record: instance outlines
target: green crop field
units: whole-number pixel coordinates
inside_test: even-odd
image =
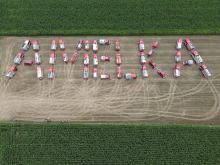
[[[46,0],[42,1],[26,0],[0,0],[0,35],[144,35],[159,34],[163,35],[172,34],[220,34],[220,0],[146,0],[76,0]]]
[[[150,165],[171,164],[184,165],[197,164],[202,165],[206,164],[215,165],[220,165],[220,126],[196,126],[174,125],[145,125],[127,124],[123,125],[115,124],[77,124],[43,123],[39,124],[27,123],[2,123],[0,126],[0,165],[68,165],[77,164],[102,165],[113,164]],[[154,35],[216,34],[220,34],[220,0],[101,0],[0,0],[0,36],[15,35],[15,36],[64,35]]]
[[[0,124],[0,165],[20,164],[25,165],[40,164],[38,165],[47,164],[56,165],[65,164],[120,164],[170,164],[186,165],[193,164],[206,164],[215,165],[220,164],[220,126],[192,126],[170,125],[161,126],[157,125],[107,125],[97,124],[93,125],[59,124],[32,124]]]

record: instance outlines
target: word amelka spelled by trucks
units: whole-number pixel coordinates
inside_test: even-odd
[[[90,64],[90,58],[88,53],[83,53],[83,73],[82,78],[86,80],[89,78],[89,65],[93,65],[93,69],[92,74],[93,79],[98,79],[98,67],[99,61],[106,62],[110,62],[110,57],[106,55],[102,55],[99,59],[98,54],[99,46],[103,46],[107,45],[114,44],[115,53],[116,75],[117,78],[120,79],[124,77],[127,80],[133,80],[137,78],[137,73],[123,73],[122,67],[121,65],[122,63],[120,51],[120,40],[115,40],[111,42],[107,39],[92,40],[79,40],[75,48],[75,52],[71,55],[70,59],[65,51],[65,44],[63,39],[57,40],[52,40],[50,45],[51,53],[49,57],[49,62],[50,66],[48,70],[48,79],[53,79],[55,75],[55,71],[54,67],[56,60],[56,50],[59,49],[62,51],[62,56],[63,62],[67,64],[69,62],[74,65],[77,61],[79,56],[79,51],[83,49],[86,51],[92,50],[93,53],[92,58],[92,64]],[[180,77],[182,67],[187,65],[189,66],[194,64],[198,65],[199,69],[204,77],[207,78],[211,76],[211,74],[206,64],[205,65],[201,56],[195,48],[195,47],[188,36],[184,41],[180,38],[177,39],[175,49],[176,47],[176,52],[174,57],[175,63],[173,70],[173,77],[176,78]],[[40,52],[40,45],[38,40],[25,40],[21,46],[21,51],[18,52],[15,57],[12,65],[9,70],[5,75],[5,76],[12,79],[18,70],[18,66],[21,64],[25,57],[25,53],[32,47],[34,54],[34,61],[30,60],[24,61],[24,65],[29,65],[36,64],[36,73],[38,79],[42,80],[44,77],[44,72],[42,66],[41,67],[42,62]],[[138,47],[138,51],[140,62],[140,72],[144,80],[148,78],[148,65],[162,78],[166,78],[167,74],[161,69],[159,67],[156,62],[151,59],[159,44],[158,41],[153,41],[151,47],[150,51],[145,51],[145,43],[143,39],[140,39],[137,43]],[[182,61],[182,55],[181,51],[183,43],[190,54],[192,58],[186,61]],[[110,80],[111,78],[110,74],[105,73],[100,75],[100,79],[106,80],[104,79]]]

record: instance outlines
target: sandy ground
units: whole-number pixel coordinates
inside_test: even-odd
[[[15,77],[9,80],[2,75],[0,81],[0,121],[44,121],[48,118],[53,121],[71,121],[94,122],[151,122],[174,123],[220,124],[220,47],[220,36],[192,36],[191,39],[201,54],[205,62],[211,70],[213,76],[207,80],[202,77],[197,65],[190,67],[184,67],[178,80],[172,77],[172,69],[174,66],[174,60],[176,36],[148,36],[144,38],[147,50],[149,50],[152,41],[156,39],[159,41],[159,48],[153,58],[158,64],[168,75],[166,79],[162,79],[148,66],[150,77],[146,80],[141,79],[139,59],[137,55],[137,40],[141,37],[118,37],[121,41],[121,47],[122,65],[124,72],[134,72],[138,74],[138,79],[133,81],[118,80],[115,75],[116,66],[115,63],[115,53],[113,45],[100,47],[99,56],[107,54],[111,57],[111,61],[104,63],[100,62],[98,67],[99,73],[110,73],[113,80],[96,80],[92,79],[92,65],[89,66],[90,70],[90,78],[86,81],[82,79],[82,71],[83,67],[82,58],[84,51],[80,51],[80,56],[76,64],[64,64],[61,57],[61,52],[57,50],[57,59],[55,67],[56,71],[56,78],[53,80],[47,80],[48,61],[50,52],[49,48],[50,40],[55,37],[45,37],[35,38],[39,39],[41,46],[40,54],[42,55],[45,78],[41,81],[36,78],[36,66],[26,66],[22,65],[18,66],[18,71]],[[3,75],[13,62],[13,58],[18,51],[22,42],[27,37],[4,37],[0,39],[0,70]],[[65,41],[68,55],[71,56],[74,50],[75,45],[79,39],[97,39],[100,37],[62,37]],[[192,59],[184,47],[182,51],[184,60]],[[25,59],[34,59],[34,53],[30,49],[26,54]],[[90,60],[92,60],[92,52],[90,51]],[[116,37],[108,37],[111,41]]]

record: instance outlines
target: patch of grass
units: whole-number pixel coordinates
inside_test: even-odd
[[[7,156],[7,151],[8,151],[11,144],[8,143],[11,141],[12,141],[13,133],[12,134],[13,129],[10,128],[12,128],[11,126],[13,125],[8,124],[10,125],[5,124],[7,125],[3,124],[4,125],[0,124],[0,163],[1,165],[4,161],[5,163],[4,159],[5,155],[7,158],[8,154]]]
[[[83,0],[47,0],[43,1],[17,0],[0,0],[0,35],[152,35],[157,34],[161,35],[174,34],[220,34],[220,0],[184,0],[186,1],[178,0],[173,1],[169,0],[119,0],[91,0],[87,1]]]
[[[96,124],[92,125],[62,124],[27,124],[0,124],[0,149],[1,156],[0,165],[19,164],[26,165],[49,164],[53,165],[68,164],[151,164],[184,164],[207,164],[214,165],[220,164],[220,127],[203,126],[159,125],[108,125]]]

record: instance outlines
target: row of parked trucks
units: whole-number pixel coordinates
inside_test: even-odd
[[[97,40],[92,40],[94,41],[86,40],[81,40],[78,42],[76,47],[77,51],[81,51],[79,50],[84,49],[85,51],[89,51],[92,48],[93,54],[93,72],[92,77],[95,79],[99,78],[98,77],[98,66],[99,62],[98,55],[99,45],[109,45],[110,43],[110,41],[106,39],[101,39]],[[87,80],[89,77],[89,68],[90,60],[89,55],[88,53],[84,53],[83,56],[83,78]],[[104,62],[106,61],[110,61],[110,57],[105,55],[104,55],[100,57],[100,60]],[[104,74],[102,74],[100,75],[101,79],[110,79],[110,75]],[[90,45],[92,45],[92,46],[90,49]]]
[[[17,70],[18,65],[20,65],[24,59],[25,53],[27,51],[28,51],[31,45],[31,41],[29,40],[25,40],[23,44],[21,46],[21,51],[18,52],[14,58],[13,63],[9,70],[6,74],[5,76],[9,78],[15,77],[14,76],[18,69]]]
[[[48,70],[48,78],[53,79],[55,75],[55,69],[54,67],[56,59],[56,51],[58,48],[61,50],[62,58],[64,63],[68,63],[70,60],[73,65],[77,60],[79,56],[78,51],[82,50],[88,51],[91,49],[93,53],[93,72],[92,77],[96,79],[98,76],[98,67],[99,61],[98,54],[99,46],[105,46],[110,45],[110,40],[106,39],[92,40],[81,40],[77,43],[76,48],[70,59],[69,59],[67,54],[65,50],[65,45],[63,39],[57,40],[52,40],[50,45],[51,53],[49,58],[49,62],[50,66]],[[175,78],[180,78],[181,68],[186,65],[191,65],[195,63],[199,65],[199,68],[203,76],[207,78],[211,76],[211,74],[207,67],[203,62],[203,60],[201,56],[195,48],[195,47],[188,36],[184,41],[179,37],[176,43],[175,66],[173,70],[173,74]],[[21,51],[18,52],[14,58],[13,63],[9,70],[6,74],[6,77],[12,78],[15,74],[17,70],[18,65],[20,65],[24,59],[25,53],[29,50],[31,45],[34,52],[34,62],[32,60],[28,60],[24,61],[24,65],[31,65],[35,63],[37,68],[37,78],[43,79],[43,69],[41,65],[40,45],[38,40],[25,40],[21,46]],[[165,78],[167,74],[162,70],[161,70],[152,58],[155,51],[159,44],[158,41],[153,41],[150,50],[146,51],[144,40],[140,39],[138,42],[138,46],[141,69],[142,78],[144,79],[148,78],[148,74],[147,65],[148,64],[157,72],[160,77]],[[116,52],[115,57],[115,62],[117,67],[116,71],[116,75],[119,80],[124,76],[127,80],[137,79],[137,75],[134,73],[123,73],[121,64],[122,64],[120,49],[121,49],[119,40],[114,40],[114,47]],[[89,54],[84,52],[83,57],[83,78],[88,80],[89,76]],[[187,60],[182,63],[182,53],[181,51],[183,43],[190,54],[193,60]],[[110,57],[106,55],[100,56],[100,61],[105,62],[110,61]],[[110,74],[105,73],[100,75],[100,79],[110,79]]]
[[[92,75],[94,79],[98,78],[98,66],[99,60],[97,52],[98,52],[99,45],[102,46],[106,46],[110,44],[110,40],[104,39],[98,39],[100,40],[95,40],[91,41],[87,40],[80,40],[77,45],[76,48],[78,51],[82,49],[89,51],[90,48],[90,44],[92,44],[93,58],[93,73]],[[123,77],[124,74],[125,79],[129,80],[138,78],[137,77],[136,74],[132,73],[127,73],[123,74],[122,68],[121,64],[122,64],[120,49],[120,42],[119,40],[115,40],[114,43],[114,47],[116,52],[115,57],[115,62],[117,66],[116,72],[116,76],[119,80],[120,79]],[[88,79],[89,75],[89,67],[88,69],[89,62],[89,55],[90,54],[87,53],[83,54],[83,62],[84,66],[83,71],[83,77],[84,79]],[[111,78],[109,73],[102,73],[101,75],[100,73],[100,78],[104,80],[108,80]],[[103,62],[108,62],[110,61],[110,57],[106,55],[102,55],[101,57],[100,55],[100,61]]]
[[[140,39],[138,42],[139,53],[140,59],[140,63],[142,66],[142,78],[146,79],[147,77],[148,79],[148,73],[146,64],[148,63],[152,68],[161,78],[165,78],[166,77],[166,73],[161,69],[159,67],[156,63],[152,58],[153,58],[153,55],[158,47],[159,43],[158,41],[153,41],[151,45],[151,49],[149,51],[145,52],[145,44],[143,39]]]
[[[105,46],[110,44],[110,41],[106,39],[99,39],[98,41],[96,40],[92,41],[93,60],[93,78],[98,78],[98,67],[99,59],[97,54],[99,45],[101,46],[101,45]],[[114,43],[114,45],[116,53],[115,58],[115,62],[117,66],[116,73],[117,78],[120,79],[123,77],[123,74],[121,65],[122,63],[120,51],[120,42],[119,40],[115,40]],[[87,53],[86,52],[83,56],[83,62],[84,66],[83,73],[84,71],[83,77],[84,79],[88,79],[89,67],[88,69],[89,61],[89,54]],[[81,50],[83,48],[87,51],[89,51],[89,44],[90,42],[86,40],[87,41],[82,41],[80,40],[76,46],[77,50]],[[109,73],[102,73],[101,75],[100,73],[100,78],[104,80],[108,80],[111,78]],[[108,62],[110,61],[110,57],[107,55],[104,55],[100,56],[100,61],[103,62]],[[128,79],[131,74],[127,73],[126,75],[125,73],[125,78]]]
[[[176,43],[176,47],[175,62],[176,62],[175,66],[173,70],[174,77],[178,78],[179,77],[180,77],[181,70],[182,66],[189,65],[189,66],[194,64],[194,61],[198,66],[199,64],[199,68],[203,76],[207,78],[211,76],[211,74],[206,64],[203,63],[203,60],[201,56],[195,48],[194,44],[192,42],[188,36],[183,42],[182,38],[178,38],[177,42]],[[193,60],[187,60],[183,62],[182,61],[182,55],[181,51],[183,43],[190,54]]]

